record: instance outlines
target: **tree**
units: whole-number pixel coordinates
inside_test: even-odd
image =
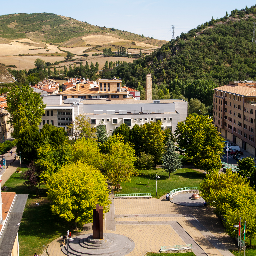
[[[165,137],[164,132],[161,128],[161,123],[159,120],[158,122],[154,122],[146,123],[141,127],[141,143],[143,147],[142,153],[143,152],[144,152],[154,156],[154,161],[155,165],[161,162],[162,155],[164,151],[164,143]]]
[[[101,124],[97,126],[96,129],[96,133],[98,140],[99,143],[104,143],[107,139],[108,134],[107,136],[106,126],[102,124]]]
[[[124,181],[129,181],[130,179],[135,173],[134,163],[136,159],[134,150],[128,143],[124,143],[123,138],[117,135],[109,138],[102,146],[102,151],[105,153],[104,158],[104,162],[102,171],[104,172],[110,182],[117,188],[120,183]]]
[[[77,162],[79,161],[87,164],[93,166],[98,169],[101,169],[102,167],[103,158],[99,148],[98,143],[96,139],[92,139],[86,138],[82,138],[76,141],[72,147],[72,157],[71,161],[73,162]]]
[[[20,86],[13,86],[7,96],[7,105],[8,105],[7,109],[11,116],[10,118],[10,122],[14,129],[13,136],[14,138],[18,138],[21,131],[27,127],[32,126],[37,126],[40,124],[42,116],[44,113],[45,104],[43,104],[43,100],[39,94],[34,92],[32,88],[26,85]]]
[[[75,55],[72,53],[68,51],[67,52],[67,56],[66,54],[65,60],[68,61],[72,60],[72,59]]]
[[[163,169],[165,169],[169,174],[169,179],[170,177],[170,173],[173,172],[174,172],[182,166],[181,160],[178,153],[175,152],[175,147],[174,143],[171,139],[170,136],[166,144],[166,150],[162,158],[162,163]]]
[[[96,132],[96,128],[92,127],[91,128],[90,119],[83,115],[78,115],[73,122],[69,127],[72,131],[73,136],[77,139],[78,138],[83,138],[81,137],[90,138],[95,138],[97,137]]]
[[[206,115],[207,113],[207,107],[206,109],[205,104],[201,103],[201,101],[200,100],[191,98],[189,102],[188,109],[188,114],[192,114],[194,113],[200,115]]]
[[[129,142],[130,138],[130,129],[127,124],[124,123],[122,124],[114,130],[112,135],[120,135],[122,136],[125,143]]]
[[[108,207],[110,203],[108,190],[106,180],[99,170],[91,166],[81,162],[67,164],[61,168],[60,171],[51,176],[47,184],[48,192],[47,191],[48,197],[52,204],[51,208],[53,213],[58,215],[68,221],[75,223],[76,227],[82,227],[86,223],[92,222],[93,218],[93,210],[97,204],[103,207],[104,212],[108,212]]]
[[[248,178],[250,182],[251,186],[253,186],[255,185],[256,169],[254,161],[255,160],[251,157],[247,157],[243,159],[238,161],[238,165],[239,171],[237,172],[245,178]]]
[[[36,68],[39,70],[43,70],[46,66],[45,61],[41,59],[37,58],[35,61],[35,63],[34,63]]]
[[[23,162],[28,164],[32,161],[36,160],[37,158],[37,151],[40,146],[41,140],[40,141],[39,129],[37,126],[33,125],[31,126],[25,126],[25,127],[19,134],[19,136],[17,140],[17,150],[18,154],[21,154],[22,160]]]
[[[241,216],[242,224],[245,220],[247,222],[246,235],[250,240],[255,237],[256,233],[256,193],[246,180],[237,173],[233,173],[231,169],[228,169],[226,173],[221,173],[215,172],[207,175],[206,177],[200,185],[200,189],[201,195],[208,204],[215,207],[217,213],[223,217],[226,220],[223,222],[227,232],[234,237],[237,235],[237,231],[234,230],[234,225],[238,225]]]
[[[55,173],[59,171],[62,167],[63,166],[69,163],[71,163],[72,149],[71,145],[69,143],[65,143],[58,145],[54,145],[49,143],[45,143],[38,148],[37,153],[37,159],[35,163],[36,168],[40,171],[40,181],[44,181],[45,182]]]
[[[224,139],[220,135],[216,128],[212,122],[212,119],[207,116],[204,116],[195,114],[191,114],[186,118],[185,122],[179,122],[176,129],[175,133],[179,147],[185,150],[185,154],[189,161],[193,163],[198,167],[203,169],[207,171],[219,170],[221,167],[221,157],[223,153],[224,143]]]

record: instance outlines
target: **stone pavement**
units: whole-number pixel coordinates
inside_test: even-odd
[[[209,207],[189,207],[177,205],[167,201],[163,197],[159,199],[112,199],[112,204],[109,213],[106,214],[104,226],[104,232],[122,235],[127,237],[134,241],[135,245],[135,249],[126,255],[131,256],[140,256],[144,255],[148,252],[159,252],[161,246],[171,247],[175,245],[181,245],[192,244],[193,252],[197,255],[222,256],[220,255],[228,256],[233,255],[226,249],[235,249],[233,240],[225,234],[222,225]],[[48,246],[47,250],[48,256],[61,256],[65,255],[61,251],[61,243],[60,238],[54,241]],[[86,234],[92,233],[92,231],[85,231]]]

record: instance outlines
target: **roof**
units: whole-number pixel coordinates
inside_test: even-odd
[[[11,255],[11,254],[15,240],[17,235],[25,206],[27,199],[28,195],[20,195],[22,194],[17,195],[13,192],[2,192],[3,213],[7,215],[8,214],[9,214],[3,234],[0,239],[0,255]],[[5,207],[5,203],[7,204]],[[12,208],[11,206],[10,204],[12,204]]]
[[[242,86],[230,85],[226,85],[224,86],[218,87],[213,90],[223,91],[224,92],[236,94],[242,96],[256,96],[256,88],[252,87]]]

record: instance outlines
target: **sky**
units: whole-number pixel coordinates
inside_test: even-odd
[[[0,15],[19,13],[40,13],[44,12],[57,14],[73,18],[80,21],[84,21],[90,24],[123,30],[142,35],[168,41],[172,39],[172,26],[174,26],[174,36],[176,37],[208,21],[213,17],[215,19],[225,16],[226,10],[230,14],[232,10],[238,9],[238,10],[256,5],[256,1],[248,0],[216,0],[212,1],[200,0],[134,0],[47,0],[41,1],[21,0],[13,0],[3,1],[0,10]]]

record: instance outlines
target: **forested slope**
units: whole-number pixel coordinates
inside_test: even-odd
[[[137,60],[130,64],[125,63],[112,70],[104,70],[102,75],[106,77],[116,76],[122,78],[127,85],[141,90],[145,85],[145,75],[151,72],[156,95],[154,96],[160,98],[168,97],[168,88],[170,93],[169,96],[174,98],[182,95],[188,98],[198,98],[207,105],[211,104],[212,100],[212,90],[215,86],[226,84],[230,81],[235,80],[245,80],[256,79],[256,65],[255,61],[256,51],[256,43],[252,42],[254,26],[254,22],[256,22],[256,8],[253,6],[239,11],[237,10],[231,12],[231,14],[217,20],[212,19],[204,24],[200,25],[195,29],[193,29],[162,46],[159,50],[156,50],[153,54]]]

